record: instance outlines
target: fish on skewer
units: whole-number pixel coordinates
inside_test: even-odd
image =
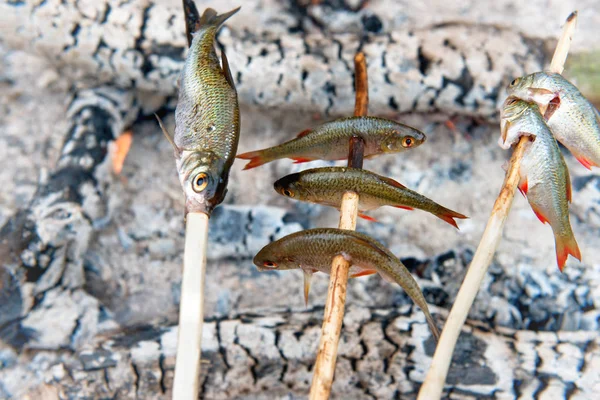
[[[201,212],[210,215],[215,206],[221,203],[225,197],[230,167],[234,162],[238,144],[240,127],[240,118],[237,94],[225,52],[221,51],[222,65],[219,61],[214,46],[216,33],[224,22],[239,10],[239,8],[220,15],[214,10],[208,7],[195,25],[196,31],[187,35],[192,38],[189,52],[180,77],[179,99],[176,111],[176,125],[174,138],[169,134],[159,119],[160,127],[174,149],[179,178],[186,197],[186,212]],[[186,21],[193,21],[193,15],[186,16]],[[185,11],[193,13],[195,9]]]
[[[535,101],[539,106],[548,105],[548,110],[545,115],[548,126],[557,140],[567,147],[582,165],[589,169],[593,166],[600,167],[600,115],[597,110],[581,93],[578,89],[560,74],[548,72],[538,72],[513,80],[508,87],[508,94],[526,101]]]
[[[581,255],[570,224],[568,207],[572,194],[569,173],[565,162],[556,141],[542,117],[536,104],[531,104],[513,97],[509,97],[504,104],[501,114],[501,145],[506,148],[517,142],[522,135],[528,135],[535,138],[525,151],[521,161],[519,190],[525,195],[532,209],[542,223],[549,223],[552,228],[555,238],[556,257],[558,266],[562,272],[569,254],[581,261]]]
[[[366,235],[354,231],[331,228],[318,228],[293,233],[269,244],[259,251],[253,261],[260,271],[271,270],[278,270],[301,269],[304,273],[304,288],[305,302],[308,302],[308,296],[312,274],[319,271],[329,274],[331,270],[331,264],[334,257],[340,255],[344,257],[350,264],[350,278],[377,273],[388,281],[399,284],[424,313],[429,327],[437,342],[439,336],[439,332],[433,318],[430,313],[425,299],[417,283],[402,262],[378,242]]]
[[[341,204],[343,195],[347,191],[353,191],[359,195],[359,216],[365,219],[375,221],[372,217],[366,216],[365,212],[385,205],[409,210],[420,209],[430,213],[459,229],[454,218],[465,219],[466,216],[444,207],[422,195],[407,188],[393,179],[385,177],[363,169],[340,167],[325,167],[306,170],[301,172],[288,175],[275,182],[274,187],[277,192],[287,197],[302,201],[331,206],[339,208]]]
[[[250,160],[244,169],[251,169],[272,161],[285,158],[294,159],[296,164],[316,160],[337,160],[346,159],[348,155],[349,140],[354,136],[360,136],[365,142],[364,158],[372,158],[382,154],[395,153],[420,146],[426,139],[425,134],[416,129],[387,119],[375,117],[348,117],[324,123],[316,128],[303,131],[296,138],[276,146],[260,150],[239,154],[237,158]]]

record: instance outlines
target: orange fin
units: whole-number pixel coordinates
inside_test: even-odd
[[[314,159],[312,159],[301,157],[292,157],[293,161],[294,159],[294,164],[298,164],[308,162],[314,161]]]
[[[375,270],[371,270],[365,269],[350,276],[350,278],[355,278],[375,274],[378,272]]]
[[[597,164],[592,161],[591,161],[584,156],[579,156],[575,155],[576,159],[586,168],[591,171],[591,167],[594,166],[598,166]]]
[[[521,193],[524,197],[526,197],[528,190],[528,182],[527,178],[522,178],[519,183],[518,188]]]
[[[572,233],[570,236],[562,238],[558,237],[555,238],[556,255],[558,266],[561,272],[562,272],[567,259],[569,254],[581,261],[581,254],[577,243]]]
[[[468,217],[464,215],[443,207],[442,207],[441,211],[437,213],[433,214],[435,215],[439,218],[458,229],[460,229],[459,228],[454,218],[463,219],[467,219]]]
[[[414,208],[413,207],[398,205],[397,205],[393,206],[393,207],[406,210],[414,210]]]
[[[381,180],[392,186],[405,189],[407,187],[403,185],[395,180],[391,178],[385,177],[380,177]]]
[[[373,222],[378,222],[377,219],[374,218],[365,214],[361,213],[359,213],[358,216],[363,219]]]
[[[300,138],[305,136],[312,132],[312,130],[311,129],[307,129],[302,131],[297,135],[297,138]]]
[[[121,173],[124,163],[126,157],[132,144],[133,136],[130,129],[122,134],[115,140],[114,145],[114,150],[112,156],[112,163],[113,171],[117,176]]]
[[[261,151],[253,151],[237,155],[236,158],[247,160],[251,160],[244,168],[244,170],[254,168],[269,162],[270,160],[265,159]]]
[[[530,203],[530,205],[534,213],[540,221],[544,224],[549,223],[548,219],[544,215],[537,207]]]

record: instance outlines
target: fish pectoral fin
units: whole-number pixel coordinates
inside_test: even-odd
[[[229,63],[223,46],[221,46],[221,47],[222,69],[226,80],[230,86],[231,88],[235,90],[235,85],[231,72],[229,65]]]
[[[548,105],[556,96],[556,94],[550,90],[542,88],[529,88],[529,94],[532,100],[539,104]]]
[[[312,275],[315,272],[304,269],[302,269],[304,278],[304,294],[305,306],[308,307],[308,302],[310,287]]]
[[[371,275],[377,273],[377,271],[375,270],[365,269],[363,270],[358,272],[350,276],[350,278],[354,278]]]
[[[154,114],[163,133],[166,138],[172,146],[174,150],[176,155],[178,159],[181,154],[181,150],[175,143],[173,138],[169,133],[165,127],[160,117],[155,113],[156,114]]]
[[[526,197],[528,190],[528,181],[526,177],[522,177],[519,183],[518,188],[521,193],[524,197]]]

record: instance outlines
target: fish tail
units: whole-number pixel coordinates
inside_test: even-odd
[[[567,259],[569,255],[571,255],[581,261],[581,254],[577,243],[572,232],[566,236],[555,236],[555,240],[556,254],[558,266],[561,272],[562,272]]]
[[[259,150],[260,151],[254,151],[241,154],[237,155],[236,158],[247,160],[250,160],[243,170],[251,169],[262,165],[267,163],[271,161],[271,159],[269,159],[265,156],[264,152]]]
[[[221,25],[230,17],[239,11],[240,7],[232,10],[226,13],[222,14],[218,14],[214,9],[210,8],[206,9],[198,22],[198,27],[201,28],[201,27],[214,26],[218,28]]]
[[[429,327],[436,342],[437,343],[439,342],[440,334],[440,333],[432,315],[429,313],[428,309],[422,309],[425,314],[426,320]]]
[[[434,215],[448,223],[458,229],[460,229],[459,228],[454,218],[463,219],[467,219],[468,217],[464,215],[443,207],[441,207]]]

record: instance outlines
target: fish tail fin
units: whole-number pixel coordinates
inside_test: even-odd
[[[424,309],[423,311],[425,315],[427,323],[436,342],[437,343],[439,342],[440,334],[439,330],[432,315],[430,313],[428,309]]]
[[[236,158],[247,160],[250,160],[243,170],[251,169],[262,165],[267,163],[271,161],[270,159],[266,158],[263,151],[253,151],[237,155]]]
[[[204,12],[200,18],[198,22],[198,28],[209,26],[214,26],[218,28],[220,26],[229,18],[237,12],[238,12],[241,7],[237,8],[232,10],[226,13],[221,14],[217,14],[215,10],[211,8],[207,8]]]
[[[580,250],[572,232],[570,235],[564,236],[555,236],[556,257],[559,269],[562,272],[567,259],[569,255],[571,255],[581,261],[581,255]]]
[[[467,219],[468,217],[464,215],[443,207],[441,207],[441,209],[435,213],[436,216],[449,224],[453,226],[457,229],[459,229],[459,228],[454,218],[463,219]]]

